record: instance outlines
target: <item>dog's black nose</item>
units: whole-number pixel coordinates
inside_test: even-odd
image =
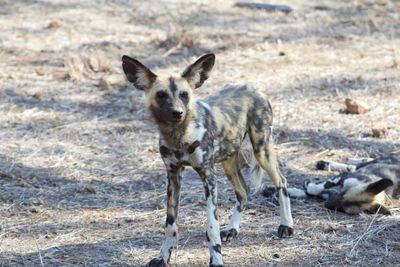
[[[175,119],[181,119],[183,114],[183,111],[178,110],[174,110],[173,109],[172,114]]]

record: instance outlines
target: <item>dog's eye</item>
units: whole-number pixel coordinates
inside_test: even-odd
[[[159,98],[164,98],[168,95],[163,91],[158,91],[156,95],[158,99]]]
[[[188,98],[188,93],[186,92],[181,92],[180,95],[181,98],[186,99]]]

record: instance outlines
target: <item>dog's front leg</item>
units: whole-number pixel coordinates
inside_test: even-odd
[[[217,211],[217,188],[216,177],[212,169],[207,169],[205,170],[197,170],[201,177],[204,185],[205,190],[205,194],[207,205],[207,220],[208,224],[207,227],[206,236],[210,253],[210,261],[209,266],[214,267],[224,267],[221,251],[221,247],[220,228],[218,220]]]
[[[167,266],[171,256],[172,250],[176,245],[177,241],[177,227],[176,222],[178,214],[179,201],[181,182],[181,174],[182,168],[178,167],[168,170],[168,177],[167,200],[167,216],[165,226],[165,238],[160,251],[160,255],[157,257],[152,259],[147,266],[152,267],[156,267]]]

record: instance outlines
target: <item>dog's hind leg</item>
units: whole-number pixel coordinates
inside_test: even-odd
[[[303,184],[306,194],[313,196],[317,196],[326,199],[326,196],[322,193],[326,193],[326,191],[334,187],[339,186],[342,178],[340,177],[343,175],[338,175],[322,181],[316,182],[312,182],[309,180],[304,181],[304,184]]]
[[[280,171],[279,166],[278,160],[274,150],[271,135],[271,133],[264,130],[260,132],[254,127],[250,127],[250,138],[253,148],[255,156],[259,164],[267,173],[271,179],[279,195],[280,213],[281,223],[278,229],[278,234],[280,237],[285,236],[291,236],[293,233],[293,221],[291,213],[290,201],[289,196],[287,190],[287,182],[285,178]]]
[[[221,240],[224,241],[229,241],[230,238],[236,237],[239,231],[239,227],[241,219],[243,209],[247,203],[247,194],[249,189],[245,182],[244,178],[241,172],[239,167],[238,156],[236,155],[231,158],[223,162],[222,163],[225,173],[231,183],[234,187],[237,200],[231,217],[228,225],[225,229],[220,232]]]
[[[351,164],[340,163],[332,161],[329,161],[321,160],[316,163],[316,167],[319,171],[320,170],[337,171],[342,173],[345,172],[351,172],[355,170],[356,168],[356,166]]]

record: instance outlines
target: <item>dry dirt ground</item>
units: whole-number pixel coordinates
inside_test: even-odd
[[[369,0],[347,1],[288,0],[284,2],[294,8],[289,15],[234,7],[234,1],[213,0],[163,1],[99,0],[94,1],[60,0],[0,0],[0,266],[142,266],[158,252],[163,235],[166,178],[158,151],[157,130],[147,112],[144,96],[120,82],[110,86],[98,85],[102,77],[122,78],[120,59],[123,54],[136,57],[158,72],[164,70],[179,71],[201,54],[211,51],[217,54],[217,62],[211,77],[196,93],[201,98],[217,90],[226,83],[250,82],[269,98],[274,108],[276,141],[283,171],[291,186],[301,186],[303,179],[327,176],[325,172],[315,171],[313,164],[318,159],[344,160],[350,157],[374,157],[400,149],[400,1]],[[385,217],[365,214],[351,216],[326,210],[317,199],[298,199],[292,201],[296,235],[289,239],[277,239],[276,232],[279,223],[278,210],[271,198],[255,195],[251,199],[243,219],[242,230],[238,238],[223,246],[222,252],[227,266],[400,266],[400,210],[398,200],[388,203],[394,215]],[[207,266],[209,258],[205,235],[206,216],[201,181],[190,169],[185,173],[181,199],[179,245],[172,257],[171,266]],[[234,201],[234,193],[219,168],[219,214],[222,225],[226,224]],[[349,115],[341,111],[346,97],[366,102],[372,110],[362,115]],[[386,127],[388,136],[378,139],[371,137],[371,128]]]

